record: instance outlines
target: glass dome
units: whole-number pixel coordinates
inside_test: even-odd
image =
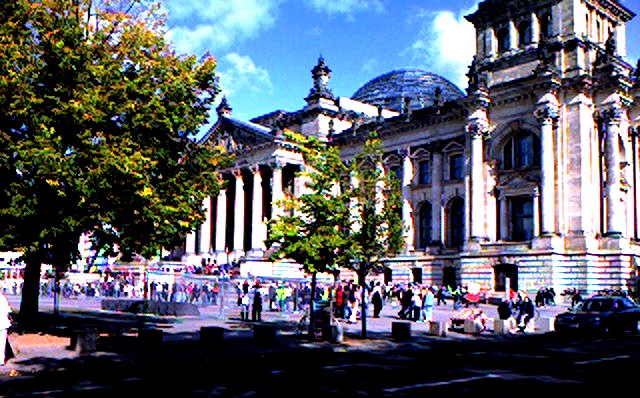
[[[464,96],[463,92],[455,85],[448,80],[438,75],[418,69],[400,69],[382,75],[371,80],[355,92],[352,99],[388,109],[402,111],[404,107],[404,98],[410,98],[410,108],[414,110],[431,106],[435,103],[437,89],[440,88],[440,103],[458,99]]]

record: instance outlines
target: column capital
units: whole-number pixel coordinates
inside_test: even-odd
[[[411,155],[411,151],[409,146],[405,147],[398,149],[398,153],[401,157],[406,158],[410,156]]]
[[[250,171],[253,175],[260,174],[260,164],[252,164],[254,165],[250,165],[249,168]]]
[[[607,124],[619,126],[622,121],[624,112],[623,107],[619,104],[612,104],[602,111],[602,116]]]
[[[488,136],[489,130],[488,121],[485,119],[477,119],[473,120],[470,120],[466,127],[467,131],[473,139],[482,139]]]
[[[242,177],[242,170],[238,168],[239,169],[235,169],[231,170],[232,175],[237,179]]]
[[[532,190],[532,194],[534,198],[540,197],[540,190],[538,186],[534,186]]]
[[[559,115],[559,102],[555,94],[550,92],[546,94],[538,101],[536,110],[535,110],[534,114],[537,120],[542,124],[548,124],[552,123],[558,119]]]
[[[276,159],[274,159],[270,164],[271,168],[275,170],[282,170],[286,164],[286,162],[282,160]]]

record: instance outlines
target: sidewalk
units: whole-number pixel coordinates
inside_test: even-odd
[[[51,319],[48,330],[41,334],[12,335],[18,352],[17,357],[9,360],[6,366],[0,367],[0,378],[14,373],[18,375],[43,371],[55,366],[56,361],[73,360],[82,360],[82,356],[69,348],[71,338],[67,334],[78,323],[95,325],[99,322],[112,328],[121,322],[123,330],[152,326],[163,330],[164,351],[185,342],[197,343],[201,326],[224,327],[224,346],[220,351],[220,355],[244,350],[263,349],[287,349],[297,345],[315,344],[320,348],[339,350],[364,350],[387,349],[398,343],[391,337],[392,323],[400,320],[397,315],[398,307],[387,302],[379,318],[367,317],[368,339],[360,340],[361,322],[353,324],[341,322],[344,330],[344,341],[340,345],[321,342],[310,342],[295,335],[296,325],[303,313],[299,311],[286,313],[263,311],[261,324],[274,324],[278,331],[278,343],[267,347],[253,344],[252,326],[257,323],[240,321],[239,310],[236,305],[229,305],[222,313],[219,306],[199,307],[201,316],[178,317],[158,317],[98,311],[95,303],[81,303],[77,301],[61,305],[61,316],[57,318],[41,304],[42,315]],[[411,322],[410,329],[413,342],[428,339],[460,339],[493,338],[492,333],[484,333],[480,336],[449,331],[447,337],[429,336],[429,323]],[[115,352],[100,349],[110,344],[101,344],[101,340],[110,338],[105,334],[101,334],[98,340],[98,351],[91,356],[115,355],[122,356],[140,355],[139,351],[113,345]],[[457,311],[448,302],[447,306],[435,306],[433,320],[446,323]],[[565,310],[566,306],[560,306],[540,309],[540,317],[552,317]],[[479,305],[491,320],[497,316],[495,305]],[[62,333],[53,334],[55,320],[67,325],[59,327]],[[135,342],[135,334],[129,333],[129,345]],[[181,355],[191,355],[182,349]],[[196,348],[193,355],[201,355]]]

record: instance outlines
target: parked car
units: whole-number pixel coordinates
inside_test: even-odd
[[[640,306],[630,299],[626,297],[618,296],[595,296],[585,300],[581,305],[574,309],[557,315],[555,321],[555,331],[558,333],[579,332],[592,333],[614,333],[625,332],[640,333]]]

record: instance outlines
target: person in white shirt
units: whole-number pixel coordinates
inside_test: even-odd
[[[1,347],[0,362],[0,366],[4,366],[6,362],[6,347],[7,343],[8,331],[11,325],[11,321],[10,314],[12,311],[10,306],[3,292],[0,290],[0,343]]]

